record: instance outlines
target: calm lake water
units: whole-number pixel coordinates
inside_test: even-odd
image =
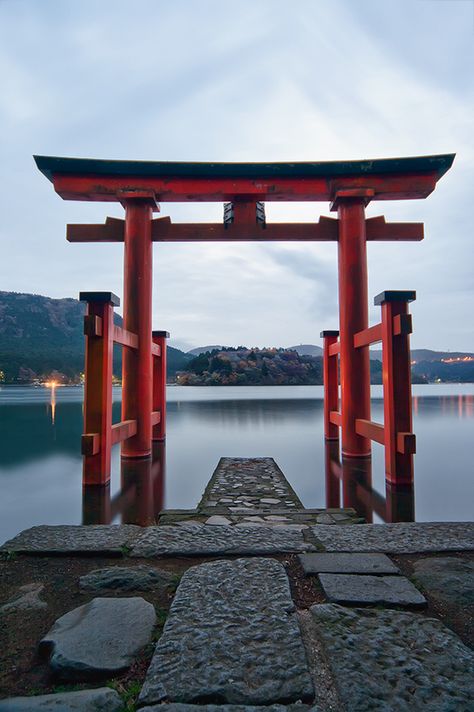
[[[83,500],[81,481],[82,388],[64,387],[55,389],[54,398],[50,388],[12,387],[0,388],[0,542],[29,526],[46,523],[55,524],[101,521],[140,521],[137,511],[153,519],[153,508],[194,508],[221,456],[273,456],[306,507],[326,507],[322,387],[168,387],[168,433],[165,453],[161,449],[155,471],[159,476],[151,486],[143,474],[120,472],[119,446],[113,447],[112,502]],[[473,457],[474,425],[474,384],[414,386],[414,428],[417,435],[417,454],[415,458],[415,517],[417,521],[471,520],[474,499]],[[373,502],[379,502],[385,495],[382,447],[374,443],[372,469]],[[373,388],[372,419],[383,423],[381,387]],[[114,389],[114,421],[120,420],[120,389]],[[375,508],[373,521],[380,521],[380,506]],[[164,469],[166,474],[165,486],[161,478]]]

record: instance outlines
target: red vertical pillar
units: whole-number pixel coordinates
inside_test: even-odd
[[[106,485],[110,479],[112,432],[112,379],[113,357],[113,314],[114,306],[119,306],[120,301],[117,296],[109,292],[80,292],[79,300],[87,302],[87,313],[84,319],[84,332],[86,336],[85,353],[84,423],[84,433],[82,437],[83,469],[83,485]]]
[[[408,303],[416,298],[416,291],[385,291],[375,297],[374,304],[382,306],[382,333],[384,410],[385,462],[386,480],[393,485],[411,485],[413,481],[413,455],[415,451],[415,437],[412,431],[411,366],[409,335],[412,330],[411,316],[408,312]]]
[[[122,420],[137,420],[137,433],[122,443],[122,457],[148,457],[151,453],[151,443],[152,427],[151,421],[152,405],[152,386],[153,380],[152,361],[152,250],[151,229],[152,205],[149,199],[137,198],[128,198],[123,201],[126,210],[125,221],[124,278],[124,328],[138,335],[138,349],[124,349],[123,357]]]
[[[337,354],[333,355],[330,354],[330,346],[337,344],[339,332],[326,330],[319,333],[323,340],[323,372],[324,394],[324,434],[326,439],[339,439],[339,427],[330,421],[330,415],[331,411],[338,411],[339,402],[338,381],[338,359]]]
[[[354,334],[368,327],[368,297],[365,219],[365,204],[373,191],[338,191],[333,207],[338,210],[339,226],[338,255],[340,331],[341,424],[342,428],[342,455],[346,457],[370,456],[371,452],[370,440],[361,436],[356,433],[355,422],[357,418],[370,420],[370,365],[368,348],[354,349]]]
[[[160,356],[154,356],[153,363],[153,412],[159,411],[161,415],[160,422],[153,426],[152,439],[156,441],[164,440],[166,436],[166,366],[167,362],[166,357],[166,348],[167,350],[166,339],[170,337],[168,331],[152,331],[153,343],[160,347]]]

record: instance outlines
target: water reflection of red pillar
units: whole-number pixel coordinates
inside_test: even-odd
[[[152,364],[152,248],[151,231],[152,203],[149,198],[133,198],[124,193],[123,202],[126,212],[124,239],[124,328],[138,336],[138,349],[124,349],[123,360],[123,376],[122,421],[137,420],[137,431],[135,435],[125,440],[122,445],[122,456],[127,457],[148,457],[151,452],[152,422],[152,381],[153,377]]]
[[[362,458],[348,458],[343,456],[342,461],[342,467],[343,475],[342,479],[343,499],[343,507],[353,507],[359,515],[364,518],[367,523],[373,522],[373,512],[371,496],[372,490],[372,463],[370,457]]]
[[[340,508],[340,489],[341,469],[339,449],[339,439],[325,439],[325,484],[326,508]]]
[[[142,526],[148,526],[154,523],[153,490],[151,472],[151,458],[131,459],[122,458],[121,463],[121,487],[123,493],[130,492],[130,497],[124,497],[122,512],[122,523],[136,524]]]
[[[110,524],[112,520],[112,513],[110,489],[110,485],[104,487],[90,486],[83,487],[82,496],[82,525],[101,524]]]
[[[386,522],[411,522],[415,521],[415,508],[414,489],[413,485],[393,487],[388,481],[386,484]]]
[[[332,209],[337,209],[339,222],[338,259],[339,283],[340,347],[342,454],[347,457],[366,457],[371,455],[371,444],[369,439],[357,434],[355,422],[357,418],[370,420],[370,365],[368,348],[354,348],[354,335],[368,327],[368,299],[365,206],[372,195],[374,191],[353,189],[337,191]]]
[[[165,506],[166,465],[166,446],[164,441],[154,441],[153,444],[152,471],[152,476],[155,520],[157,520],[158,516]]]
[[[153,426],[152,437],[153,441],[160,441],[165,439],[166,435],[166,366],[167,362],[166,355],[166,348],[167,350],[166,339],[170,337],[168,331],[153,331],[153,343],[159,347],[159,355],[155,355],[153,359],[153,403],[152,410],[160,413],[160,418],[158,423]]]

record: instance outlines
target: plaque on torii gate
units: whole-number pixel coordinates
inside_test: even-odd
[[[337,349],[340,361],[341,405],[337,423],[342,428],[342,452],[347,457],[365,457],[371,453],[370,398],[369,338],[368,311],[366,243],[370,241],[418,241],[423,239],[423,223],[386,223],[383,217],[365,218],[365,208],[371,201],[425,199],[435,188],[437,182],[452,165],[454,154],[434,156],[335,162],[271,163],[204,163],[121,161],[35,156],[37,167],[53,184],[55,190],[63,199],[100,202],[119,202],[125,207],[125,219],[107,218],[103,225],[68,225],[66,238],[71,242],[124,242],[124,334],[120,343],[136,334],[135,349],[126,349],[123,362],[123,421],[134,425],[121,428],[125,434],[121,453],[128,457],[147,457],[151,450],[152,426],[157,417],[152,410],[152,242],[329,241],[338,242],[340,339]],[[270,223],[265,220],[264,204],[268,202],[328,201],[338,218],[320,217],[317,223]],[[153,213],[160,211],[159,204],[170,202],[226,202],[223,223],[173,223],[168,216],[153,219]],[[110,475],[106,473],[99,481],[106,482]]]

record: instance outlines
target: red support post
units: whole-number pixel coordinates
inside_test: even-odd
[[[371,441],[356,432],[356,418],[370,420],[370,365],[368,348],[355,348],[354,335],[368,327],[368,298],[365,207],[373,192],[368,190],[358,191],[341,190],[337,194],[331,209],[337,209],[339,221],[338,262],[339,282],[340,344],[341,413],[342,417],[342,456],[347,457],[366,457],[371,455]]]
[[[152,334],[153,343],[159,347],[160,354],[153,357],[153,404],[152,411],[160,413],[160,421],[152,428],[152,437],[153,441],[163,441],[166,437],[166,366],[167,362],[166,355],[166,339],[169,338],[169,332],[165,331],[153,331]]]
[[[152,366],[152,247],[151,234],[152,204],[149,198],[134,198],[128,197],[123,200],[126,212],[125,220],[124,279],[124,328],[138,336],[138,349],[124,349],[123,361],[122,421],[137,420],[137,433],[122,444],[122,457],[149,457],[151,453],[152,423],[151,424],[153,375]]]
[[[375,297],[374,304],[382,307],[383,390],[384,396],[385,463],[386,480],[393,485],[411,485],[413,481],[413,455],[415,451],[415,437],[412,432],[411,371],[409,336],[411,332],[411,320],[408,311],[408,303],[416,299],[416,291],[385,291]]]
[[[338,411],[339,401],[338,374],[338,354],[330,355],[330,347],[338,341],[339,332],[326,330],[319,333],[323,340],[323,372],[324,394],[324,435],[327,440],[339,440],[339,427],[332,422],[329,415],[333,411]]]
[[[84,427],[84,434],[82,438],[83,468],[83,485],[106,485],[110,480],[112,433],[112,391],[113,347],[113,320],[114,306],[119,306],[120,301],[117,296],[109,292],[81,292],[79,298],[87,303],[87,313],[84,319],[84,331],[86,336],[85,355]]]

